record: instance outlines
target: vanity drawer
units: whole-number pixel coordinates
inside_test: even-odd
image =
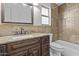
[[[43,36],[45,37],[41,37],[42,41],[42,45],[43,44],[49,43],[49,36]]]
[[[7,44],[8,51],[7,49],[7,51],[11,53],[13,53],[24,50],[28,49],[29,46],[39,42],[39,39],[41,38],[34,38],[30,39],[22,40],[20,41]]]
[[[28,56],[28,50],[23,50],[25,51],[21,51],[13,54],[10,54],[10,56]]]

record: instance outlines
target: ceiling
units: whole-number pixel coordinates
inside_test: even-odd
[[[65,3],[56,3],[56,5],[60,6],[61,5]]]

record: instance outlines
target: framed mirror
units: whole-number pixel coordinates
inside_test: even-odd
[[[1,20],[2,18],[2,23],[14,23],[27,24],[33,24],[33,8],[32,4],[22,3],[2,3],[1,6],[1,18],[2,16]]]

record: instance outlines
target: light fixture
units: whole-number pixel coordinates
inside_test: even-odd
[[[25,2],[24,4],[23,2],[22,5],[26,6]]]
[[[33,3],[33,5],[38,6],[36,5],[40,5],[37,3]]]

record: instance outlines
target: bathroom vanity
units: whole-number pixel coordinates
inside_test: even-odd
[[[50,51],[49,47],[50,49],[49,42],[49,35],[45,34],[31,34],[27,35],[22,35],[16,36],[18,35],[12,36],[0,37],[0,55],[3,56],[49,56],[50,55]]]

